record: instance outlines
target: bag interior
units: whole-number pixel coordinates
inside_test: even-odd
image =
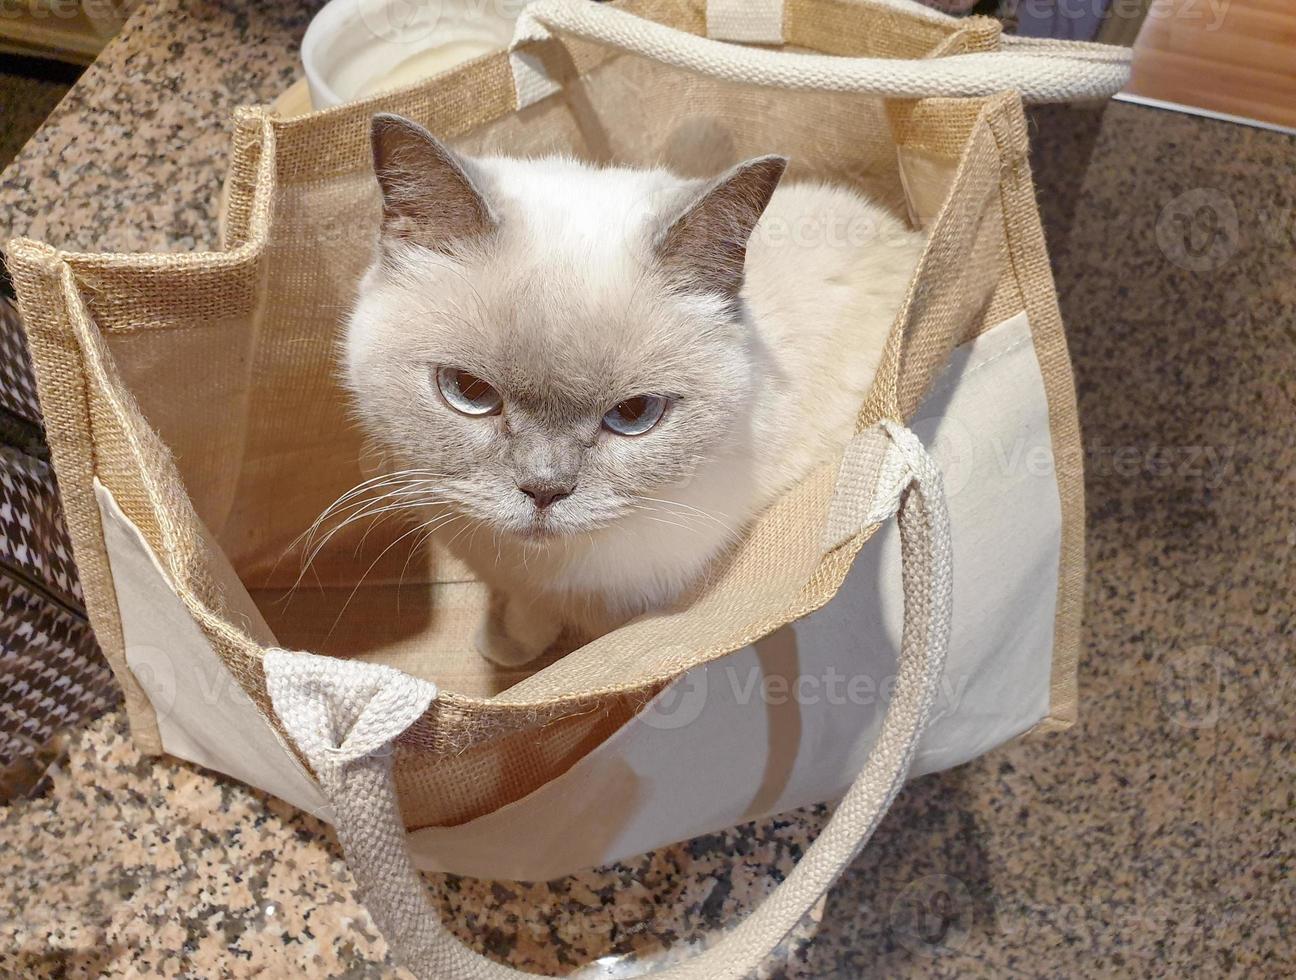
[[[485,608],[485,588],[441,547],[422,538],[399,512],[362,517],[330,536],[305,568],[302,560],[333,526],[311,529],[321,513],[343,494],[381,471],[382,461],[366,446],[350,412],[337,367],[338,341],[377,232],[378,197],[367,154],[356,154],[333,168],[281,166],[256,291],[242,312],[185,318],[173,328],[106,332],[118,371],[150,425],[169,447],[195,509],[282,647],[383,662],[462,694],[483,697],[504,693],[537,673],[564,671],[563,648],[520,670],[501,670],[474,652],[470,638]],[[523,155],[562,153],[601,163],[669,166],[685,176],[710,176],[747,157],[776,152],[792,158],[787,180],[819,179],[853,185],[915,226],[927,222],[946,197],[958,156],[897,147],[892,106],[877,97],[765,89],[713,80],[625,54],[610,58],[541,103],[482,124],[450,140],[463,152]],[[390,110],[391,97],[343,112]],[[408,115],[418,116],[418,100],[410,98]]]

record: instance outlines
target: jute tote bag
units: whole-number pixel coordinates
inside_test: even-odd
[[[79,255],[27,240],[9,244],[59,481],[93,626],[125,690],[134,737],[145,751],[171,753],[258,786],[334,822],[374,917],[400,957],[423,977],[515,976],[459,947],[427,908],[415,867],[494,877],[546,879],[802,804],[845,797],[797,869],[745,923],[671,977],[745,976],[824,892],[866,840],[907,776],[955,765],[1028,731],[1065,727],[1074,718],[1083,539],[1079,446],[1071,373],[1029,175],[1023,101],[1108,97],[1126,78],[1124,52],[1079,45],[1009,44],[992,20],[957,21],[896,0],[650,1],[597,6],[578,0],[542,0],[524,11],[514,45],[410,89],[291,120],[254,108],[237,113],[220,252],[165,255]],[[378,111],[405,113],[468,152],[565,152],[596,161],[669,164],[684,174],[712,174],[739,159],[775,150],[792,157],[792,175],[854,183],[926,230],[928,241],[848,450],[776,501],[710,579],[677,606],[520,672],[501,672],[473,653],[469,637],[486,603],[482,585],[438,548],[415,549],[398,521],[358,521],[328,538],[300,582],[301,538],[328,504],[380,470],[348,420],[334,365],[337,334],[373,242],[379,207],[369,159],[368,120]]]

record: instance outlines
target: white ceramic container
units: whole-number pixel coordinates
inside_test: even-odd
[[[314,17],[303,39],[301,54],[313,107],[318,110],[407,85],[431,76],[470,59],[508,45],[517,16],[526,0],[332,0]]]

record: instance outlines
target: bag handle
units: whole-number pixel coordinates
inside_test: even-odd
[[[884,422],[853,439],[840,472],[833,512],[856,515],[855,533],[896,513],[900,531],[904,616],[896,684],[877,739],[861,771],[821,833],[786,879],[743,922],[698,956],[649,975],[668,980],[738,980],[751,974],[828,890],[868,841],[905,781],[942,675],[950,628],[952,589],[950,532],[940,473],[914,434],[896,423]],[[381,665],[275,650],[265,657],[267,688],[281,721],[315,768],[332,807],[338,836],[370,913],[399,960],[423,980],[524,980],[537,976],[496,963],[469,950],[440,922],[408,853],[392,773],[393,740],[426,710],[437,694],[435,685]],[[825,544],[843,540],[840,518],[837,531],[825,535]]]
[[[608,5],[581,0],[536,0],[521,10],[509,52],[519,109],[529,106],[562,88],[551,76],[533,44],[564,34],[730,82],[791,89],[849,92],[899,98],[988,96],[1015,89],[1028,104],[1110,98],[1128,82],[1132,51],[1122,47],[1094,43],[1003,37],[1004,51],[958,54],[930,59],[857,58],[770,50],[727,43],[671,28]],[[908,0],[872,0],[878,5],[956,24],[958,20]]]

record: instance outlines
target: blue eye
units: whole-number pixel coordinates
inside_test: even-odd
[[[449,406],[462,414],[470,416],[486,416],[498,413],[502,406],[502,399],[498,391],[485,381],[465,371],[449,367],[439,367],[436,372],[435,377],[438,389]]]
[[[663,416],[669,403],[666,397],[655,395],[641,395],[626,400],[616,405],[605,414],[602,421],[605,428],[616,434],[626,436],[635,436],[644,434],[656,426]]]

